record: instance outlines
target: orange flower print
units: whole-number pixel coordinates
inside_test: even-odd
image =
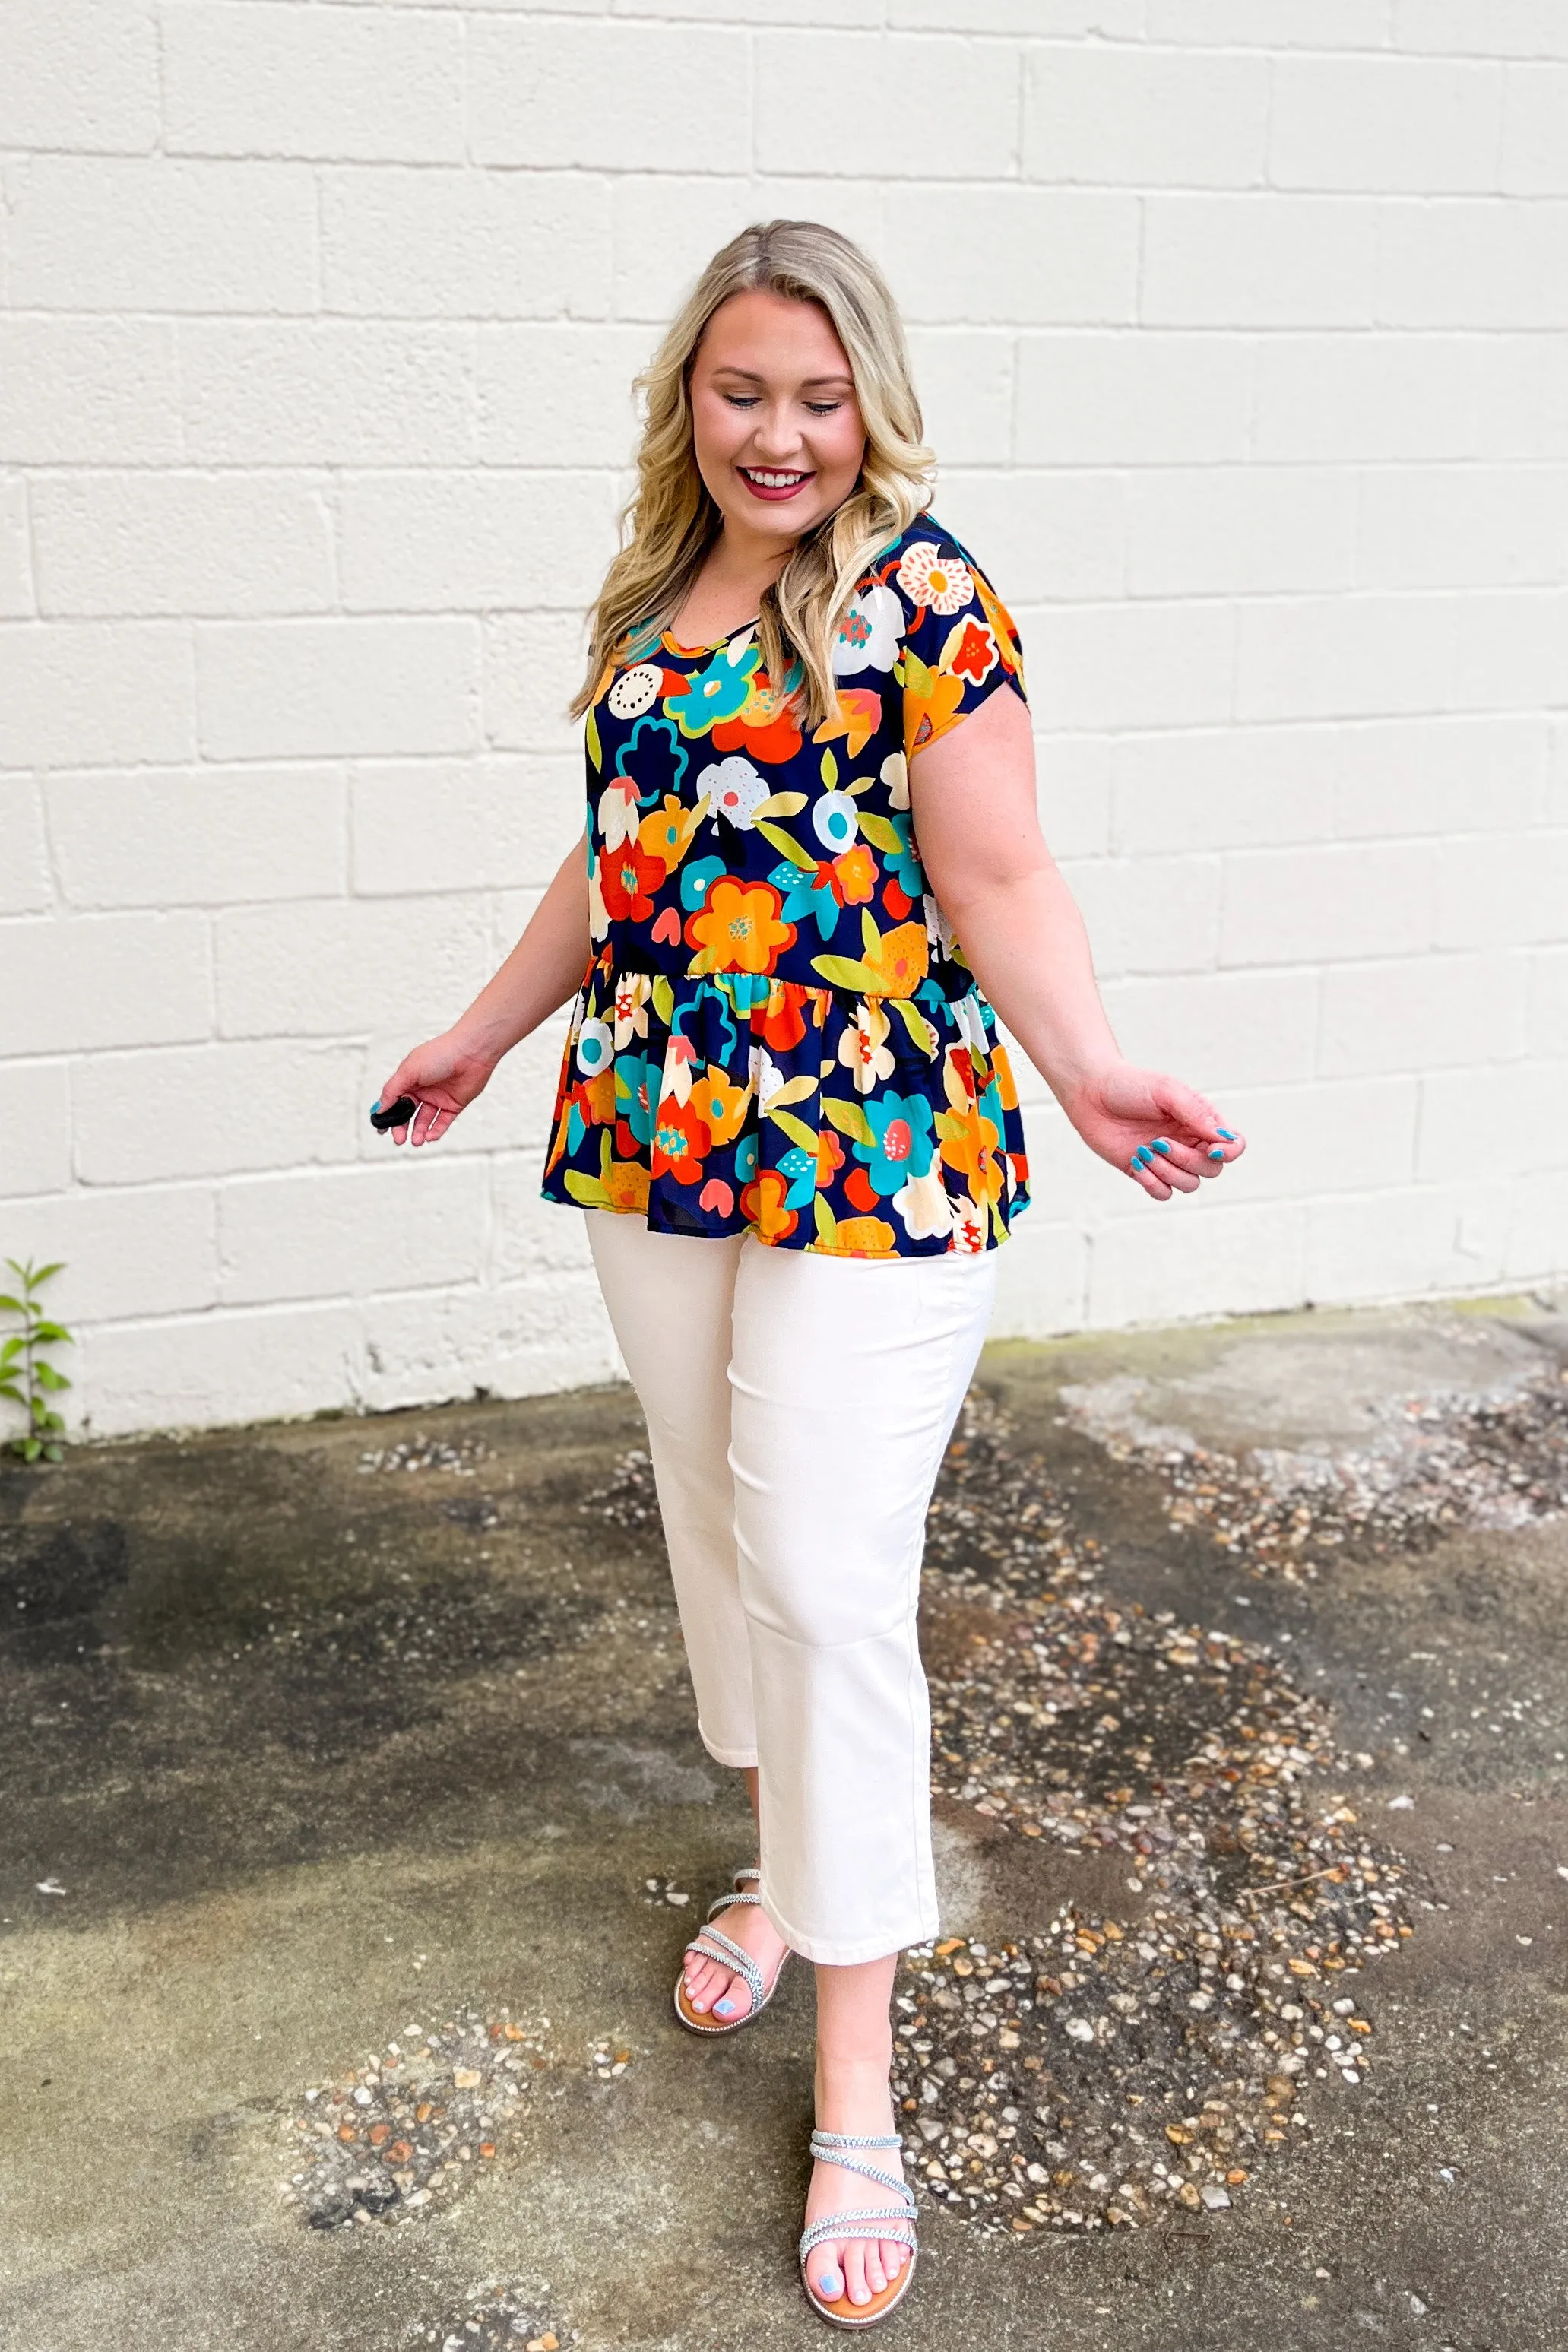
[[[981,574],[975,572],[973,576],[978,600],[993,632],[998,657],[1004,668],[1019,674],[1021,681],[1021,660],[1017,640],[1017,628],[1010,614]]]
[[[603,1170],[603,1180],[612,1210],[625,1213],[645,1212],[649,1194],[650,1178],[648,1167],[638,1160],[612,1160]]]
[[[606,850],[601,863],[601,880],[605,907],[612,922],[643,921],[653,913],[654,894],[666,877],[666,868],[662,859],[650,854],[638,843],[629,842],[614,851]]]
[[[714,728],[712,742],[723,753],[741,752],[766,765],[781,764],[795,758],[802,747],[802,734],[795,718],[793,700],[781,695],[761,672],[751,680],[752,694],[738,714]]]
[[[805,1034],[805,1018],[801,1002],[805,992],[800,986],[773,981],[765,1003],[752,1011],[751,1031],[777,1051],[784,1051],[797,1045]]]
[[[998,648],[991,628],[970,616],[956,624],[943,646],[939,667],[978,685],[998,664]]]
[[[831,862],[836,894],[846,906],[867,904],[874,895],[878,878],[876,861],[868,845],[861,843]]]
[[[971,1101],[964,1109],[938,1113],[935,1123],[941,1140],[940,1152],[943,1162],[965,1177],[973,1202],[981,1206],[999,1197],[1004,1175],[996,1150],[1000,1139],[998,1129],[981,1111],[978,1104]]]
[[[734,1085],[717,1065],[708,1064],[702,1077],[694,1084],[690,1099],[691,1108],[708,1129],[714,1145],[724,1145],[733,1140],[740,1129],[750,1097],[750,1087]]]
[[[679,1105],[667,1099],[659,1105],[652,1139],[651,1173],[656,1176],[666,1172],[681,1184],[695,1184],[702,1173],[702,1163],[711,1147],[710,1135],[693,1101]]]
[[[660,807],[643,819],[636,834],[641,849],[662,862],[666,873],[674,872],[686,853],[700,820],[696,808],[684,805],[677,794],[666,794]]]
[[[944,558],[938,546],[930,541],[921,541],[906,549],[896,573],[898,585],[918,607],[927,606],[943,617],[953,615],[972,600],[974,592],[972,576],[967,565],[956,556]]]
[[[822,1127],[818,1134],[816,1186],[819,1191],[827,1189],[837,1172],[844,1164],[847,1153],[831,1128]]]
[[[856,759],[881,722],[881,697],[868,688],[840,688],[837,692],[837,709],[835,715],[821,723],[813,733],[812,742],[821,744],[842,738],[848,739],[846,746],[850,759]]]
[[[956,725],[966,688],[964,679],[949,671],[930,668],[912,654],[906,654],[904,706],[904,748],[908,757]]]
[[[799,1222],[798,1213],[784,1205],[789,1181],[777,1169],[767,1169],[743,1189],[740,1204],[742,1216],[757,1229],[759,1238],[769,1243],[786,1240],[795,1230]]]
[[[895,1247],[895,1236],[893,1227],[878,1216],[866,1215],[838,1220],[834,1240],[834,1254],[855,1256],[878,1256],[893,1255]]]
[[[685,926],[685,941],[698,951],[687,971],[690,977],[714,971],[738,971],[758,975],[771,971],[780,951],[794,944],[796,927],[779,919],[782,902],[778,891],[768,883],[743,884],[727,876],[712,883],[704,906],[689,918]]]
[[[882,935],[873,947],[866,947],[862,961],[877,978],[879,994],[906,999],[914,997],[928,975],[928,945],[924,924],[904,923]]]

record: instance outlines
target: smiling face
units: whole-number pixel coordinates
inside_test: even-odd
[[[824,310],[819,305],[760,289],[731,296],[711,317],[693,362],[690,384],[695,458],[704,482],[724,516],[727,534],[783,558],[796,540],[836,509],[855,488],[867,441],[847,356]]]

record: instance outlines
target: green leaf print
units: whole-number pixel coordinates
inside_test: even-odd
[[[877,974],[865,963],[841,956],[823,955],[811,959],[811,969],[821,975],[831,986],[859,992],[876,992],[883,984]]]
[[[818,1148],[817,1133],[802,1120],[789,1111],[772,1110],[767,1114],[775,1125],[799,1148],[815,1157]]]
[[[667,976],[660,974],[654,977],[651,992],[653,1008],[660,1022],[667,1027],[673,1016],[674,1001],[672,984]]]
[[[821,763],[821,772],[824,784],[831,791],[836,789],[838,773],[837,761],[831,749],[823,749]]]
[[[602,770],[602,751],[594,710],[591,706],[587,715],[585,728],[585,740],[590,758],[596,772]]]
[[[819,1192],[814,1197],[814,1215],[818,1242],[828,1249],[836,1246],[836,1221],[824,1196]]]
[[[867,1115],[861,1104],[824,1097],[821,1101],[821,1108],[834,1128],[852,1140],[871,1146],[874,1145],[875,1137]]]
[[[931,1059],[936,1059],[939,1049],[939,1041],[932,1025],[911,1002],[902,999],[883,999],[884,1006],[891,1006],[900,1016],[913,1042]]]
[[[754,827],[774,847],[797,866],[814,872],[818,861],[810,853],[800,845],[779,828],[767,822],[758,822]]]
[[[895,825],[885,817],[869,811],[860,813],[859,823],[861,832],[870,843],[885,853],[900,855],[906,845]]]
[[[604,1209],[610,1206],[610,1197],[606,1186],[599,1180],[574,1170],[567,1170],[563,1178],[565,1188],[573,1199],[589,1208]]]

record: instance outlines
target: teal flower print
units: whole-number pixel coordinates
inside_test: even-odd
[[[914,846],[911,817],[906,814],[892,812],[884,821],[897,837],[897,848],[883,848],[883,871],[894,878],[906,898],[918,905],[926,887],[926,877]]]
[[[754,643],[734,659],[728,647],[721,648],[704,669],[688,677],[685,694],[666,698],[664,709],[688,740],[706,736],[716,725],[735,717],[746,704],[751,692],[750,680],[760,656]]]
[[[616,1111],[639,1144],[650,1143],[655,1122],[659,1074],[645,1056],[622,1054],[616,1057],[614,1072]]]
[[[681,903],[688,912],[694,912],[705,903],[709,886],[727,871],[725,861],[717,856],[687,862],[681,870],[680,886]]]
[[[871,1097],[864,1105],[865,1116],[873,1134],[872,1142],[855,1141],[855,1157],[866,1163],[871,1189],[881,1197],[889,1198],[901,1190],[907,1179],[927,1174],[935,1153],[932,1103],[925,1097],[886,1094]]]
[[[653,806],[667,794],[678,793],[691,757],[677,740],[674,729],[665,718],[644,716],[637,720],[628,740],[622,746],[615,760],[615,773],[632,780],[641,788],[637,794],[639,806]]]
[[[785,1153],[777,1163],[779,1171],[789,1181],[789,1188],[783,1204],[786,1208],[795,1210],[810,1205],[815,1194],[818,1165],[816,1154],[796,1145]]]
[[[824,944],[831,939],[841,909],[831,880],[831,868],[825,864],[808,871],[785,859],[773,868],[768,878],[782,895],[781,919],[797,923],[807,917],[815,919],[821,938]]]

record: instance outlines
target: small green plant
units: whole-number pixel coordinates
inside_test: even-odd
[[[26,1430],[10,1441],[9,1450],[27,1462],[61,1460],[63,1419],[47,1402],[48,1395],[69,1389],[71,1383],[40,1351],[74,1341],[66,1328],[47,1318],[37,1297],[42,1286],[63,1269],[60,1261],[40,1267],[8,1258],[4,1262],[17,1278],[19,1295],[0,1293],[0,1309],[22,1318],[22,1329],[0,1342],[0,1395],[21,1407],[27,1416]]]

